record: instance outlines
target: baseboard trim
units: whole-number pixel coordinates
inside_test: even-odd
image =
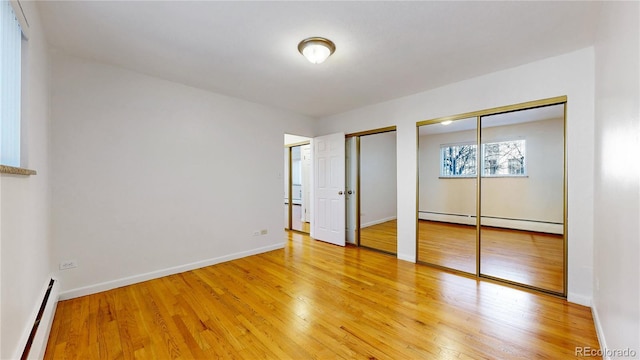
[[[397,256],[398,259],[401,260],[413,263],[416,263],[416,256],[407,254],[398,253]]]
[[[587,307],[591,307],[592,303],[592,299],[589,297],[569,292],[567,295],[567,301],[573,303],[580,305],[586,306]]]
[[[596,331],[596,334],[600,345],[600,349],[608,349],[603,329],[602,330],[602,325],[600,321],[597,309],[597,308],[594,303],[591,307],[592,316],[593,318]],[[603,354],[603,358],[608,360],[612,358],[606,354]]]
[[[397,216],[393,216],[385,218],[384,218],[372,221],[362,224],[361,223],[361,228],[364,228],[380,224],[397,219]]]
[[[209,259],[168,268],[150,272],[91,285],[77,288],[61,292],[59,296],[59,300],[65,300],[97,293],[129,285],[183,272],[192,270],[225,262],[254,255],[284,248],[285,244],[281,243],[249,250]]]

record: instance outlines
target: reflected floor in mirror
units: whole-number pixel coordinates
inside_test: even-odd
[[[374,249],[379,250],[393,254],[397,254],[397,220],[393,220],[366,227],[360,229],[360,245],[363,246]]]
[[[419,241],[418,248],[418,260],[424,262],[474,274],[476,273],[476,226],[453,224],[440,222],[420,220],[418,226],[418,237]]]
[[[560,293],[564,291],[564,273],[563,269],[564,247],[564,237],[560,235],[490,227],[482,226],[481,231],[481,273],[487,275],[536,287]]]
[[[561,235],[488,227],[482,227],[481,270],[482,274],[524,284],[559,293],[563,293],[564,277],[563,265],[564,251],[564,241]],[[475,267],[476,227],[472,226],[419,220],[419,248],[418,257],[419,261],[443,266],[475,274]]]
[[[558,359],[576,358],[576,347],[599,348],[590,308],[573,304],[556,297],[522,290],[486,281],[471,279],[422,265],[400,260],[387,254],[352,246],[341,247],[314,240],[304,234],[285,232],[283,236],[284,248],[78,298],[58,302],[45,359],[109,359],[113,358],[186,359]]]

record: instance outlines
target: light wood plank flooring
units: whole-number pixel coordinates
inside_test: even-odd
[[[392,220],[383,223],[374,225],[360,229],[360,245],[394,254],[397,254],[397,220]]]
[[[455,275],[422,265],[401,261],[389,255],[352,246],[340,247],[313,240],[305,235],[290,233],[284,249],[270,252],[59,303],[46,353],[45,359],[110,359],[114,358],[185,359],[237,358],[246,359],[563,359],[574,358],[576,346],[598,347],[590,308],[570,304],[561,299]]]
[[[564,252],[563,248],[564,244],[563,237],[559,235],[489,227],[482,227],[481,260],[481,270],[482,274],[488,275],[560,293],[563,292],[564,279],[563,262]],[[476,270],[476,226],[471,226],[419,220],[419,236],[418,259],[425,262],[443,266],[475,274]]]

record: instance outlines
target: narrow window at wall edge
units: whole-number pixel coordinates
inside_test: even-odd
[[[0,4],[0,48],[0,165],[20,167],[20,124],[21,116],[20,112],[21,106],[21,80],[22,44],[23,32],[18,18],[10,1],[2,0]]]

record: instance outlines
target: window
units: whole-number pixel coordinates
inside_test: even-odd
[[[476,169],[477,147],[475,144],[454,144],[452,145],[441,145],[441,168],[440,177],[476,177]]]
[[[0,0],[0,7],[0,53],[0,165],[20,167],[20,118],[21,76],[21,53],[22,31],[16,15],[10,2],[5,0]]]
[[[522,176],[526,175],[525,168],[525,140],[514,140],[483,144],[483,167],[482,176]]]
[[[500,176],[526,176],[525,157],[525,140],[513,140],[509,141],[487,143],[482,145],[482,169],[481,173],[483,177]],[[477,145],[470,143],[459,143],[459,144],[440,145],[440,177],[455,178],[476,177]]]

